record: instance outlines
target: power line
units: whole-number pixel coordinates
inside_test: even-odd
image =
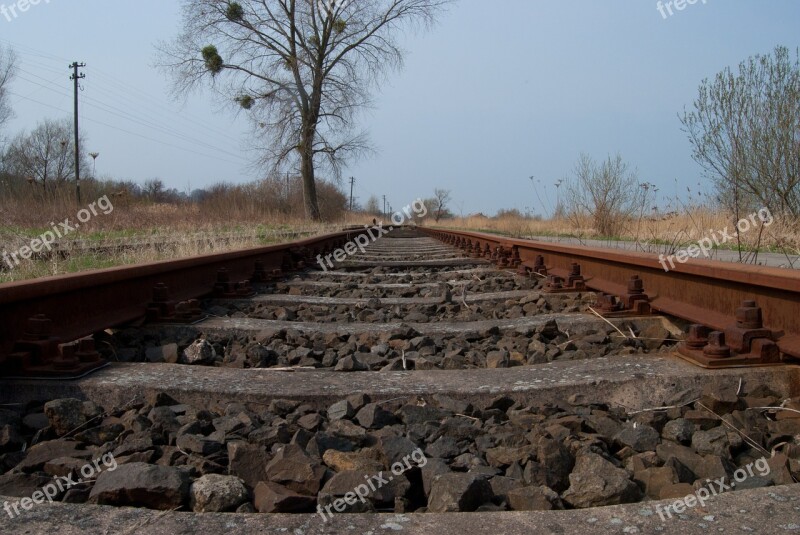
[[[219,151],[227,154],[233,157],[239,157],[237,154],[213,144],[198,139],[188,135],[179,130],[157,124],[145,119],[138,118],[129,113],[114,106],[92,97],[84,96],[84,101],[93,107],[102,107],[100,111],[103,111],[149,128],[154,128],[166,133],[180,137],[188,141],[202,145],[210,149]],[[68,96],[59,88],[49,87],[39,83],[24,76],[18,76],[18,78],[62,96]],[[19,71],[41,80],[45,79],[24,69],[19,69]]]
[[[141,107],[148,112],[152,108],[158,108],[173,115],[179,120],[192,125],[195,130],[199,127],[214,135],[214,138],[225,137],[237,144],[240,140],[229,135],[215,126],[193,117],[186,113],[180,113],[169,107],[158,102],[159,98],[134,86],[128,81],[120,80],[100,69],[93,69],[101,79],[107,79],[109,84],[117,89],[111,90],[93,85],[92,89],[107,93],[117,100],[126,100],[132,103],[137,107]],[[53,55],[31,47],[0,38],[0,42],[4,42],[18,49],[27,50],[23,53],[60,63],[67,60],[61,57]],[[61,71],[38,61],[25,60],[44,70],[60,74]],[[164,116],[159,116],[160,120]]]
[[[219,128],[185,113],[180,113],[166,105],[159,103],[159,98],[137,88],[127,81],[122,81],[99,69],[93,68],[92,72],[105,82],[101,84],[92,84],[91,90],[111,96],[116,101],[132,104],[137,110],[137,116],[101,100],[84,95],[83,100],[86,105],[104,113],[116,116],[154,131],[225,155],[240,161],[214,156],[215,159],[238,165],[244,164],[240,155],[219,146],[218,141],[220,137],[235,142],[237,149],[240,141]],[[25,45],[0,38],[0,42],[6,43],[24,55],[23,62],[31,64],[42,71],[51,72],[61,76],[61,71],[45,62],[50,61],[61,63],[69,60]],[[209,153],[196,151],[135,132],[89,117],[85,117],[82,109],[79,117],[85,120],[131,135],[185,152],[209,158]],[[65,113],[62,108],[31,98],[31,94],[25,95],[10,91],[10,95]],[[214,143],[202,141],[176,128],[188,127],[196,134],[200,132],[214,134]],[[39,87],[53,92],[65,98],[69,96],[62,91],[20,76],[19,78]],[[164,115],[156,112],[160,109],[177,119],[168,126],[164,126],[159,122],[164,120]],[[23,69],[19,70],[48,84],[54,84],[56,80],[50,80]]]
[[[84,102],[89,106],[104,112],[161,132],[170,135],[180,138],[185,141],[191,142],[219,152],[238,159],[239,155],[217,146],[186,135],[179,131],[137,118],[126,112],[93,98],[84,96]],[[62,96],[68,96],[64,93],[56,89],[42,85],[35,81],[28,79],[23,76],[18,77],[32,84],[33,84]],[[27,74],[41,78],[26,71],[19,69]]]
[[[84,116],[84,120],[97,124],[131,135],[166,146],[197,155],[209,158],[213,158],[220,161],[224,161],[236,165],[242,165],[243,162],[236,162],[223,158],[196,151],[137,133],[129,131],[119,127],[88,117]],[[14,92],[9,90],[9,94],[55,110],[64,113],[68,113],[68,111]]]

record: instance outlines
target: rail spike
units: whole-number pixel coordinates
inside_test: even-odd
[[[250,297],[256,293],[251,285],[249,280],[234,282],[230,280],[230,274],[226,268],[221,268],[217,274],[217,281],[213,288],[213,295],[217,298],[234,299]]]
[[[684,359],[707,368],[758,366],[782,364],[780,351],[776,342],[780,334],[764,327],[762,310],[754,300],[746,300],[735,310],[735,323],[727,327],[722,331],[712,331],[707,327],[697,324],[690,326],[686,339],[678,345],[678,352]]]
[[[93,338],[86,338],[64,344],[59,337],[53,335],[53,321],[42,313],[28,319],[23,338],[15,342],[11,354],[2,359],[3,365],[3,375],[11,376],[34,377],[79,376],[108,364],[95,349]]]
[[[650,304],[650,298],[645,291],[643,280],[637,275],[632,275],[628,281],[627,288],[627,292],[619,297],[600,294],[595,306],[607,317],[624,317],[650,315],[652,311]]]
[[[585,280],[581,273],[581,266],[577,263],[572,263],[570,271],[566,278],[553,275],[548,275],[546,284],[544,288],[544,292],[549,293],[562,293],[581,292],[586,290]],[[542,266],[546,274],[546,267],[543,266],[543,258],[542,260]]]
[[[202,312],[199,301],[194,299],[181,302],[177,302],[169,298],[170,292],[168,287],[162,283],[157,283],[153,289],[153,300],[145,307],[145,317],[147,322],[152,323],[183,324],[192,324],[207,318]]]

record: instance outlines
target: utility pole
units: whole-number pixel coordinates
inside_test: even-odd
[[[354,177],[350,177],[350,204],[349,209],[352,213],[353,209],[353,190],[355,179]]]
[[[78,96],[79,86],[79,80],[85,78],[85,74],[78,72],[78,69],[86,66],[85,63],[74,62],[69,68],[73,70],[73,75],[69,78],[74,81],[74,125],[75,147],[75,168],[76,190],[78,206],[81,204],[80,183],[80,156],[79,133],[79,100]]]
[[[386,195],[383,195],[383,217],[386,217]]]

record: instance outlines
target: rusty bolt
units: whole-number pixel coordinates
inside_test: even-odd
[[[628,282],[628,293],[632,295],[638,295],[644,293],[644,287],[643,282],[638,275],[632,275]]]
[[[731,356],[731,350],[729,346],[725,345],[725,333],[718,331],[713,331],[709,333],[708,344],[703,349],[703,355],[714,358],[727,358]]]
[[[571,266],[571,274],[570,272],[571,277],[577,277],[581,276],[581,268],[580,264],[576,263],[572,263]]]
[[[218,270],[217,275],[217,282],[220,283],[226,283],[230,282],[230,275],[227,269],[226,268],[222,268]]]
[[[762,308],[758,307],[755,301],[749,300],[744,300],[740,308],[737,308],[735,314],[737,325],[737,327],[744,329],[759,329],[763,328]]]
[[[75,368],[80,363],[76,355],[78,347],[78,345],[74,343],[62,345],[60,348],[61,350],[61,355],[54,360],[53,363],[54,368],[61,370],[67,370]]]
[[[25,339],[30,340],[45,340],[50,337],[52,330],[52,321],[43,314],[38,314],[28,319],[27,325],[27,329],[25,333]]]
[[[563,278],[553,275],[549,275],[547,279],[547,288],[552,290],[563,289]]]
[[[169,300],[169,290],[167,286],[163,283],[157,283],[154,287],[152,292],[153,298],[153,302],[157,303],[166,302]]]
[[[689,327],[689,331],[685,341],[687,348],[695,350],[702,350],[708,343],[708,338],[710,331],[710,329],[703,325],[698,324],[694,324]]]
[[[101,360],[101,355],[96,350],[94,338],[85,338],[78,341],[78,349],[76,356],[80,362],[97,362]]]
[[[617,297],[613,295],[601,294],[597,302],[596,306],[600,309],[607,312],[614,311],[619,309],[619,303]]]

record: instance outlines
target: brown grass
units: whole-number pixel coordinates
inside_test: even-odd
[[[78,229],[58,241],[54,247],[62,254],[51,254],[46,258],[23,260],[11,270],[0,258],[0,283],[16,281],[95,269],[173,259],[286,242],[335,231],[343,226],[368,223],[372,217],[351,214],[333,223],[313,223],[277,212],[260,213],[253,209],[205,209],[196,205],[128,203],[123,200],[112,200],[115,209],[107,215],[100,213]],[[32,240],[51,228],[51,222],[57,225],[69,217],[74,224],[79,207],[73,201],[56,199],[43,203],[32,200],[20,202],[0,201],[0,252],[18,252],[21,247],[30,245]]]
[[[37,260],[25,260],[13,269],[0,270],[0,283],[94,269],[172,259],[285,242],[333,231],[343,226],[369,224],[373,215],[344,213],[338,220],[325,224],[311,223],[301,217],[289,215],[241,195],[224,202],[197,204],[156,204],[124,198],[111,198],[114,208],[108,215],[98,214],[79,229],[59,241],[57,247],[64,253]],[[592,228],[589,216],[542,220],[513,215],[491,218],[480,216],[443,220],[436,224],[430,220],[425,224],[445,228],[493,232],[516,237],[572,237],[580,240],[601,239],[639,242],[643,251],[669,253],[727,228],[733,230],[735,219],[725,214],[704,208],[694,208],[685,212],[623,221],[621,236],[601,236]],[[0,252],[16,252],[52,226],[69,218],[74,222],[79,208],[75,201],[65,196],[46,200],[31,198],[16,201],[0,198]],[[798,222],[776,217],[772,225],[742,234],[742,246],[745,251],[756,248],[792,255],[800,255],[800,235]],[[725,245],[736,250],[736,240]]]
[[[732,235],[737,220],[729,215],[708,209],[696,208],[688,212],[667,214],[661,217],[647,217],[625,221],[621,227],[625,230],[618,236],[601,236],[591,225],[591,217],[575,217],[546,220],[539,220],[516,216],[505,216],[497,218],[490,218],[483,216],[473,216],[439,221],[438,226],[444,228],[461,229],[499,233],[515,237],[530,237],[543,236],[576,238],[580,240],[621,240],[661,246],[659,250],[673,252],[677,249],[692,244],[705,237],[719,236],[726,227]],[[781,252],[791,255],[800,255],[800,222],[776,216],[770,226],[760,226],[740,235],[743,250],[755,249]],[[724,248],[737,249],[737,240],[726,243]],[[741,215],[747,218],[749,213]]]

